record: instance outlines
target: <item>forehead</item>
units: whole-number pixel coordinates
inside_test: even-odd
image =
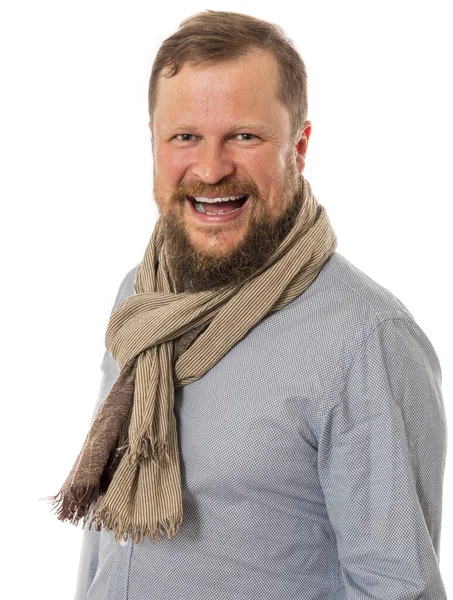
[[[279,112],[287,110],[277,97],[278,67],[276,59],[269,53],[255,51],[236,59],[213,64],[204,64],[196,65],[189,63],[184,64],[178,74],[168,79],[163,73],[159,78],[156,104],[154,114],[154,123],[156,127],[173,122],[185,122],[191,119],[206,123],[245,119],[254,120],[275,118]]]

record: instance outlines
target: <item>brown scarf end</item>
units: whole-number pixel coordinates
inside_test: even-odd
[[[73,488],[70,492],[66,492],[62,489],[54,496],[46,499],[52,503],[52,510],[56,513],[58,520],[71,522],[72,524],[77,525],[81,519],[85,524],[99,496],[99,486],[92,485],[84,488]]]
[[[135,525],[131,524],[129,518],[127,521],[120,516],[112,514],[108,508],[104,508],[93,516],[90,522],[90,527],[93,525],[98,531],[102,528],[113,532],[117,542],[129,539],[135,543],[142,544],[144,537],[148,537],[152,542],[160,542],[162,538],[166,535],[168,539],[172,539],[176,534],[180,532],[182,524],[182,515],[178,515],[171,518],[167,517],[158,523],[151,526],[146,524],[140,525]]]

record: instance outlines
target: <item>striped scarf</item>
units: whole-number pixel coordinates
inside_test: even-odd
[[[175,389],[197,380],[216,364],[249,330],[267,315],[282,308],[307,289],[336,248],[337,240],[326,212],[313,195],[309,184],[302,176],[303,204],[293,227],[266,263],[244,282],[214,291],[176,293],[169,274],[161,219],[157,222],[136,276],[133,295],[125,299],[111,315],[106,332],[106,347],[120,368],[119,376],[97,413],[76,462],[58,494],[52,498],[59,519],[84,524],[113,531],[117,540],[129,537],[139,544],[145,536],[155,541],[165,534],[170,539],[181,529],[183,515],[179,455],[176,423],[173,407]]]

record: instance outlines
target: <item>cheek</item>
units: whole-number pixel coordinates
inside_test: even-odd
[[[169,181],[176,181],[180,180],[190,164],[190,158],[187,152],[179,152],[162,147],[157,150],[155,157],[155,168],[157,176]]]
[[[239,156],[234,156],[233,158],[236,169],[236,174],[239,179],[249,178],[257,185],[263,195],[268,193],[272,184],[273,176],[276,170],[277,165],[274,157],[262,152],[252,152],[250,151]]]
[[[282,150],[278,150],[270,146],[267,150],[261,149],[255,153],[251,153],[236,162],[242,166],[253,178],[260,180],[265,187],[270,187],[275,180],[280,178],[280,174],[284,172],[286,167],[286,154]]]
[[[289,148],[286,147],[280,151],[277,156],[278,166],[280,172],[282,173],[286,171],[288,167],[289,162],[291,161],[293,156],[291,153]]]

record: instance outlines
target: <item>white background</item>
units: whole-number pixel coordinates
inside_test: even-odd
[[[152,62],[160,43],[190,14],[208,8],[243,12],[281,24],[307,64],[309,80],[309,117],[313,125],[305,173],[319,202],[325,206],[338,237],[338,252],[391,291],[408,307],[435,347],[442,366],[444,399],[451,424],[452,370],[450,293],[451,268],[452,140],[452,24],[449,2],[300,0],[292,5],[286,1],[175,2],[80,0],[9,1],[2,4],[0,16],[1,86],[0,102],[2,307],[2,399],[5,409],[2,424],[2,501],[3,548],[10,560],[2,581],[3,598],[72,599],[82,531],[58,521],[40,497],[55,494],[64,480],[85,437],[98,391],[105,330],[118,286],[127,271],[140,262],[157,216],[152,199],[152,168],[147,109],[147,85]],[[446,462],[441,568],[448,592],[453,592],[452,559],[452,460]]]

